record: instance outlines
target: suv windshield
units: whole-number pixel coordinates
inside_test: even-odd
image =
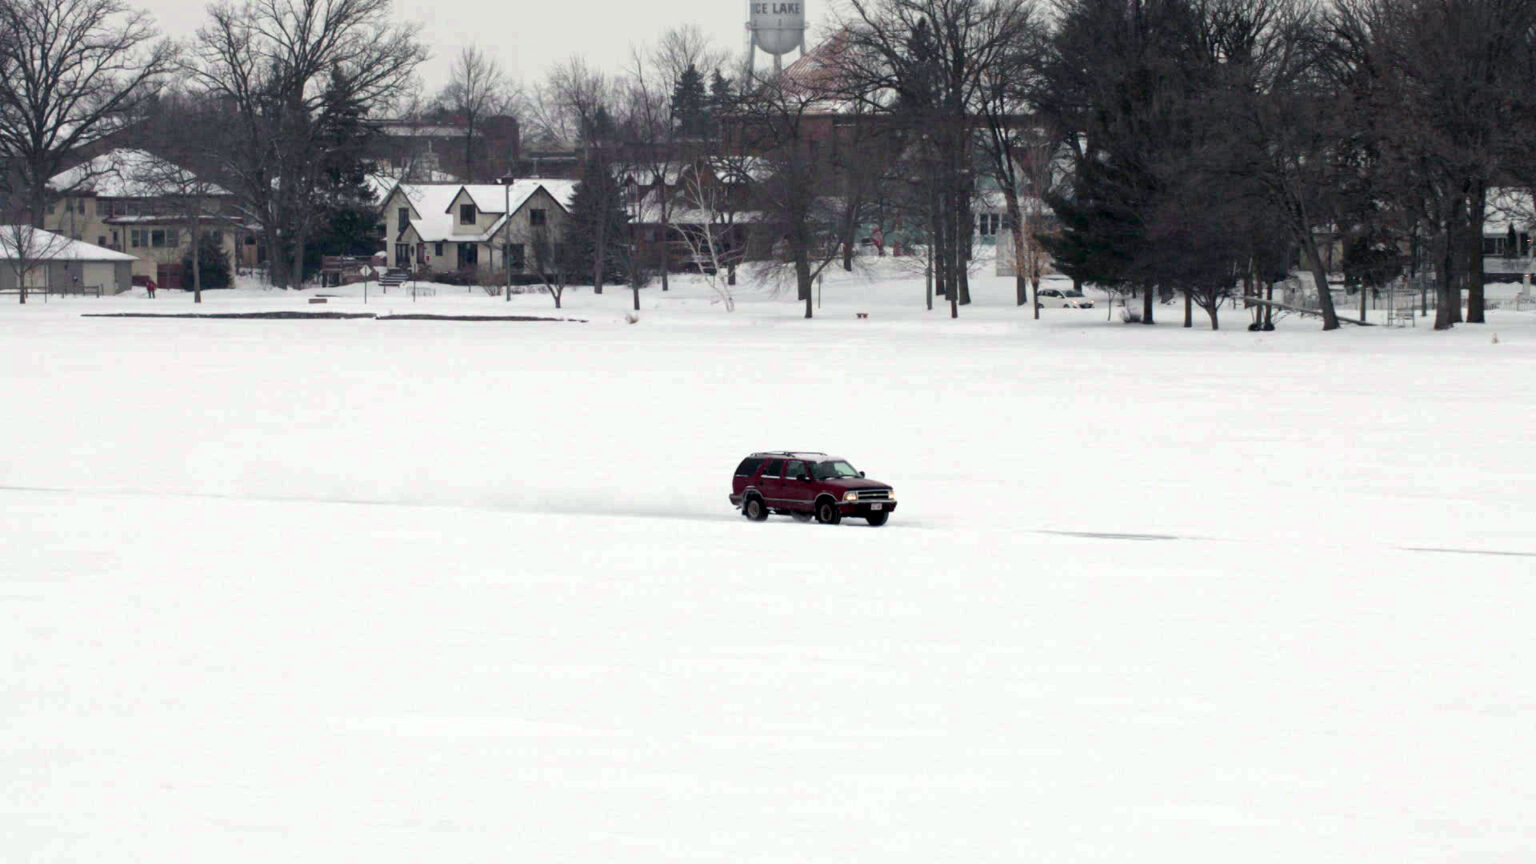
[[[821,480],[844,478],[853,478],[858,476],[858,472],[848,462],[839,460],[822,462],[814,464],[814,475],[816,479]]]

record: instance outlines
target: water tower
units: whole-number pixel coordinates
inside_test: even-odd
[[[782,70],[782,56],[796,49],[804,56],[806,26],[805,21],[804,0],[749,0],[749,21],[747,25],[749,40],[747,48],[746,66],[749,76],[754,64],[755,51],[761,50],[773,57],[775,75]]]

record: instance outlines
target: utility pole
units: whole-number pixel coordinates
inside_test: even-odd
[[[510,303],[512,272],[511,271],[510,250],[510,176],[505,176],[500,179],[504,189],[503,248],[503,259],[505,274],[504,301]]]

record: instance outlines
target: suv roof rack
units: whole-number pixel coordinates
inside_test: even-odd
[[[821,451],[761,451],[758,455],[789,456],[810,456],[814,455],[821,456],[825,456],[829,454]]]

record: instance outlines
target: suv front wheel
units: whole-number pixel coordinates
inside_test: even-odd
[[[889,513],[881,511],[882,512],[870,512],[865,518],[869,525],[876,527],[883,526],[888,521]]]
[[[823,524],[835,525],[840,523],[841,515],[835,502],[829,498],[823,498],[816,504],[816,519]]]

